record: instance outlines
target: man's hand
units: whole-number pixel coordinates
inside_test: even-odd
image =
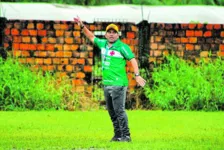
[[[79,26],[83,26],[83,23],[81,19],[77,16],[78,17],[74,18],[74,20],[77,24],[78,23]]]
[[[145,81],[141,76],[136,76],[136,82],[142,87],[144,87],[146,83],[146,79]]]

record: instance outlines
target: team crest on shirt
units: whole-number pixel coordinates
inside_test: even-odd
[[[115,55],[115,51],[111,51],[109,54],[111,55],[109,56],[114,56]]]

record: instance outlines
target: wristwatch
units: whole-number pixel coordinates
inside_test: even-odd
[[[140,74],[139,73],[135,73],[135,76],[140,76]]]
[[[82,25],[81,25],[81,30],[86,26]]]

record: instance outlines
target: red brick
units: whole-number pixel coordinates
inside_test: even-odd
[[[206,29],[211,30],[213,29],[213,24],[207,24],[206,27]]]
[[[195,36],[198,37],[202,37],[203,33],[203,31],[199,30],[201,31],[195,31]]]
[[[69,59],[67,58],[61,58],[61,64],[69,64]]]
[[[37,30],[29,30],[29,35],[33,36],[37,36]]]
[[[202,29],[204,26],[205,25],[200,23],[198,24],[197,25],[197,29]]]
[[[5,28],[4,31],[5,35],[10,35],[10,29],[9,28]]]
[[[22,57],[29,57],[30,55],[31,54],[27,51],[22,51],[21,54]]]
[[[42,43],[47,43],[48,42],[48,38],[46,37],[44,37],[41,39]]]
[[[47,35],[47,31],[45,30],[38,30],[38,36],[46,36]]]
[[[48,41],[50,44],[55,44],[56,42],[56,38],[50,37],[49,36]]]
[[[29,48],[29,44],[20,44],[20,49],[23,50],[28,50]]]
[[[69,63],[73,65],[76,65],[77,63],[77,59],[75,58],[71,58],[70,60],[69,58]]]
[[[222,52],[217,52],[217,55],[221,57],[224,56],[224,51],[220,51]]]
[[[79,73],[76,73],[76,78],[82,79],[85,78],[85,73],[81,72],[77,72]]]
[[[84,66],[84,72],[92,72],[92,66]]]
[[[188,29],[189,24],[181,24],[181,29]]]
[[[80,79],[73,79],[72,82],[72,84],[76,86],[83,85],[84,85],[84,81]]]
[[[22,42],[25,43],[30,43],[30,41],[31,41],[29,36],[25,36],[27,37],[22,37]]]
[[[54,44],[46,44],[46,50],[48,50],[53,51],[54,49]]]
[[[198,24],[192,24],[194,23],[190,24],[189,25],[189,29],[195,29],[197,25]]]
[[[221,29],[221,25],[219,24],[215,24],[214,27],[214,29]]]
[[[26,62],[30,64],[34,64],[35,60],[34,58],[26,58]]]
[[[95,29],[95,25],[90,25],[89,29],[92,31],[96,30]]]
[[[135,38],[136,34],[135,36],[135,32],[127,32],[127,38],[131,39]]]
[[[38,43],[37,38],[38,37],[31,37],[31,43],[36,44]]]
[[[158,44],[155,43],[151,43],[153,44],[150,44],[150,48],[153,49],[157,49],[158,48]]]
[[[181,43],[188,43],[189,42],[188,38],[182,37],[181,38]]]
[[[65,32],[64,36],[67,37],[71,37],[72,35],[72,31],[65,31]]]
[[[66,38],[65,39],[65,43],[69,44],[73,44],[74,40],[73,42],[73,38],[69,37],[68,37]]]
[[[21,55],[21,51],[15,50],[13,52],[13,56],[18,57],[22,56]]]
[[[78,24],[74,24],[74,29],[76,30],[80,30],[81,28]]]
[[[71,45],[67,44],[64,44],[63,46],[63,50],[68,51],[72,50],[71,49]]]
[[[53,25],[55,30],[60,30],[61,28],[60,24],[55,24]]]
[[[13,36],[13,43],[21,43],[22,41],[22,40],[21,36]]]
[[[44,60],[44,64],[50,65],[51,63],[52,65],[52,59],[50,58],[45,58]]]
[[[224,37],[224,31],[221,31],[220,36],[223,37]]]
[[[47,57],[47,52],[45,51],[40,51],[36,53],[35,52],[36,56],[41,57]]]
[[[161,42],[162,40],[162,36],[155,36],[155,42]]]
[[[35,64],[42,65],[43,65],[43,58],[36,58],[35,60]]]
[[[79,47],[80,46],[76,44],[72,44],[74,45],[71,45],[71,50],[77,50]]]
[[[42,30],[44,28],[44,24],[42,23],[37,23],[37,28],[38,30]]]
[[[15,50],[19,50],[20,48],[20,44],[18,43],[13,43],[12,45],[12,49]]]
[[[60,24],[60,29],[65,30],[69,29],[68,28],[68,25],[66,24]]]
[[[26,36],[30,35],[29,34],[29,30],[25,29],[23,29],[21,33],[21,35]]]
[[[207,31],[203,33],[205,34],[202,36],[207,37],[211,37],[212,36],[212,32],[211,31]]]
[[[66,65],[66,71],[71,72],[74,70],[74,66],[72,65]]]
[[[74,31],[73,34],[74,37],[81,37],[81,35],[80,31]]]
[[[85,63],[85,59],[81,58],[83,59],[77,59],[78,64],[80,64],[84,65]]]
[[[36,50],[37,49],[37,45],[35,44],[28,44],[29,46],[28,50]]]
[[[186,50],[194,50],[194,45],[192,44],[186,44]]]
[[[220,44],[219,49],[222,51],[224,51],[224,44]]]
[[[45,45],[43,44],[37,44],[37,50],[45,50]]]
[[[195,37],[189,37],[189,43],[197,43],[197,38]]]
[[[34,29],[34,23],[28,23],[28,24],[27,28],[30,29]]]
[[[4,48],[5,48],[9,47],[9,43],[4,43]]]
[[[61,44],[55,44],[55,49],[61,51],[63,50],[63,45]]]
[[[88,52],[89,56],[88,54],[89,58],[93,58],[93,52],[89,52],[89,54]]]
[[[26,58],[19,58],[19,62],[23,64],[26,64]]]
[[[63,51],[57,51],[55,54],[56,57],[64,57],[64,55]]]
[[[187,38],[189,36],[194,36],[194,31],[192,30],[187,30],[186,33]]]
[[[64,30],[56,30],[56,36],[64,36]]]
[[[53,63],[54,64],[61,64],[61,59],[59,58],[54,58],[52,59]]]
[[[11,35],[19,35],[19,30],[14,28],[12,29],[11,30]]]
[[[72,52],[66,51],[64,51],[64,57],[72,57]]]

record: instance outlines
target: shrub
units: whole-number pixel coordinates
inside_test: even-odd
[[[53,76],[49,73],[44,73],[41,71],[34,72],[14,59],[8,57],[7,60],[3,60],[0,56],[0,110],[24,110],[28,109],[28,110],[59,109],[68,109],[68,103],[72,103],[73,106],[78,105],[76,93],[72,92],[72,88],[71,84],[67,83],[69,81],[63,80],[59,81]]]
[[[145,88],[145,93],[147,97],[153,105],[162,109],[169,110],[218,110],[223,109],[224,103],[224,62],[219,58],[216,59],[207,63],[202,59],[199,64],[196,65],[190,62],[186,62],[186,61],[175,56],[166,56],[167,62],[156,68],[154,70],[152,74],[152,86],[147,85]]]

